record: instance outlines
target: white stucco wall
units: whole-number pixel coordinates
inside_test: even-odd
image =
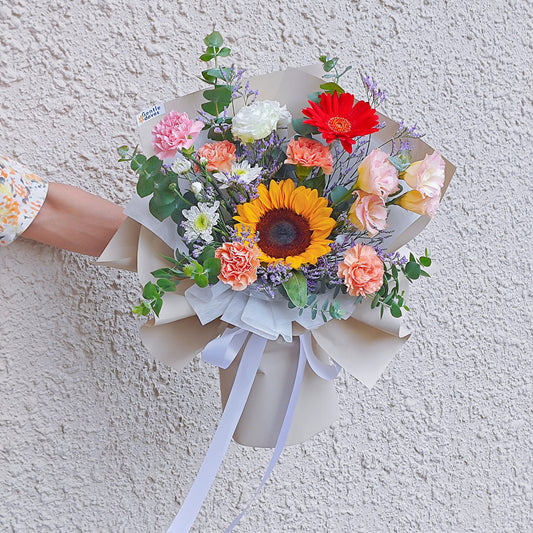
[[[411,301],[414,334],[371,392],[349,376],[337,380],[343,416],[337,424],[308,442],[286,450],[271,479],[238,530],[244,532],[454,532],[513,533],[530,531],[532,490],[531,377],[531,43],[526,0],[456,2],[443,0],[230,1],[50,0],[0,0],[0,151],[17,159],[49,179],[76,185],[123,204],[133,192],[134,177],[116,162],[116,146],[136,143],[133,115],[147,106],[202,87],[195,77],[200,68],[201,39],[216,25],[231,46],[234,59],[254,74],[313,63],[321,52],[330,52],[377,78],[390,95],[384,113],[416,123],[427,132],[427,140],[459,167],[438,216],[412,245],[421,252],[427,244],[441,269],[432,280],[416,284]],[[21,240],[0,253],[0,531],[5,532],[161,532],[169,525],[197,472],[220,415],[217,371],[195,360],[181,375],[151,360],[136,334],[139,324],[129,311],[141,292],[134,275],[97,267],[89,259]],[[227,458],[194,529],[199,532],[220,532],[254,491],[268,462],[269,452],[231,445]]]

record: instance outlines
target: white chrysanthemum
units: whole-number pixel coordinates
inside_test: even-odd
[[[171,168],[172,171],[179,175],[187,173],[191,168],[192,165],[190,161],[183,159],[176,159],[172,165]]]
[[[185,239],[189,242],[193,241],[199,238],[208,243],[213,241],[212,231],[214,226],[218,221],[219,217],[218,209],[220,204],[216,200],[212,206],[205,203],[201,203],[196,206],[192,206],[190,209],[183,211],[184,220],[183,224],[185,231]]]
[[[229,182],[235,182],[249,184],[259,178],[263,169],[257,166],[252,167],[247,160],[237,163],[233,162],[230,172],[217,172],[212,175],[220,182],[226,184]]]
[[[266,137],[279,126],[286,126],[291,116],[285,106],[281,106],[279,102],[271,101],[257,101],[248,106],[241,108],[233,118],[232,127],[232,132],[234,136],[245,142],[252,142]]]

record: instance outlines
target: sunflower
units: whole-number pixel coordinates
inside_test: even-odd
[[[257,234],[259,238],[257,244],[261,251],[260,261],[268,263],[280,261],[296,269],[305,263],[315,264],[318,258],[328,253],[330,249],[328,237],[337,222],[329,216],[333,210],[327,206],[327,199],[318,196],[317,190],[301,186],[295,188],[293,180],[285,180],[278,183],[272,180],[268,189],[264,184],[260,184],[257,190],[259,197],[249,202],[237,206],[238,215],[234,218],[241,223],[236,225],[237,229],[246,230],[252,237]]]
[[[339,94],[335,91],[333,94],[327,93],[320,94],[320,104],[310,101],[311,106],[302,110],[303,115],[310,117],[303,122],[317,127],[328,144],[339,138],[343,147],[348,153],[352,153],[352,146],[355,142],[352,138],[378,132],[379,117],[367,101],[359,101],[354,104],[354,95],[347,93]]]

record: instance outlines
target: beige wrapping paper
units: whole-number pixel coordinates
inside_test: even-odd
[[[314,352],[324,362],[333,359],[368,387],[373,385],[409,336],[401,320],[386,316],[380,321],[378,310],[371,310],[368,303],[362,303],[346,320],[332,320],[312,331]],[[294,377],[299,346],[298,341],[286,342],[280,338],[268,342],[248,400],[234,435],[236,441],[247,446],[274,447],[285,412]],[[137,271],[142,285],[153,279],[149,272],[168,265],[161,255],[173,255],[173,249],[184,247],[171,220],[159,222],[148,211],[148,200],[134,197],[125,210],[129,217],[111,241],[98,261],[103,265]],[[222,333],[227,325],[218,318],[202,326],[184,293],[191,283],[181,282],[176,294],[165,294],[163,307],[160,316],[147,322],[140,330],[142,342],[153,356],[179,371],[213,339]],[[322,380],[307,365],[287,445],[302,442],[332,424],[338,417],[337,397],[333,382]],[[278,100],[286,105],[295,118],[301,116],[301,110],[306,104],[306,95],[316,91],[324,80],[312,75],[316,66],[298,70],[292,69],[250,79],[251,86],[259,90],[260,99]],[[389,226],[395,230],[386,244],[388,251],[397,250],[420,232],[431,219],[395,208],[389,214]],[[172,110],[186,111],[193,117],[203,100],[201,91],[164,104],[165,112]],[[222,403],[226,404],[240,358],[240,353],[228,369],[220,371]],[[139,128],[143,153],[152,155],[151,130],[162,116],[145,121]],[[382,115],[388,126],[375,135],[378,144],[399,127],[397,123]],[[413,155],[416,161],[434,150],[417,138]],[[455,170],[454,166],[446,160],[444,193]],[[296,337],[299,333],[297,324],[293,332]]]

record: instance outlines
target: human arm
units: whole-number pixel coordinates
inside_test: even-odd
[[[8,245],[20,236],[61,248],[98,257],[125,218],[122,208],[109,201],[72,186],[56,183],[49,183],[27,170],[23,165],[0,154],[0,246]]]
[[[56,183],[49,183],[48,193],[42,207],[33,221],[23,233],[23,237],[60,248],[96,257],[100,255],[118,228],[125,218],[122,208],[111,202],[81,189],[69,185]]]

